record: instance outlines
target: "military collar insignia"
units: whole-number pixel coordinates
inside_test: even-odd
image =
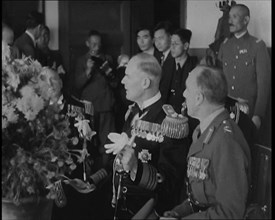
[[[141,149],[143,150],[139,152],[138,155],[138,159],[142,160],[141,161],[141,162],[145,163],[149,163],[147,162],[152,159],[152,154],[150,153],[149,152],[147,149]]]
[[[214,126],[213,126],[209,128],[203,141],[204,144],[208,144],[209,143],[214,132],[215,128]]]

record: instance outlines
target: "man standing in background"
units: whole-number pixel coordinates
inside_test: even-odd
[[[36,41],[39,37],[41,33],[41,29],[43,24],[44,24],[44,18],[42,13],[36,11],[32,11],[32,12],[28,14],[26,24],[26,30],[21,36],[16,39],[14,45],[19,49],[20,53],[26,55],[24,56],[29,56],[34,59],[37,59],[36,42]]]
[[[165,21],[157,24],[154,30],[155,45],[158,50],[161,54],[161,57],[159,61],[162,67],[162,75],[160,83],[160,90],[164,103],[167,103],[167,100],[170,87],[173,75],[173,71],[175,64],[174,58],[172,56],[170,51],[171,41],[171,37],[174,30],[172,25],[173,24],[167,21]]]
[[[248,105],[248,113],[255,125],[259,129],[264,116],[265,116],[269,93],[270,93],[271,68],[270,59],[265,43],[261,40],[254,37],[249,34],[247,29],[250,19],[250,12],[248,7],[242,4],[236,4],[231,9],[229,13],[229,24],[230,32],[234,34],[230,39],[226,38],[220,48],[218,57],[219,61],[219,66],[222,67],[227,79],[229,95]]]

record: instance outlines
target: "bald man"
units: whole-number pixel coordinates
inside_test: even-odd
[[[227,94],[227,85],[225,77],[220,69],[199,65],[191,71],[186,81],[186,88],[183,94],[186,100],[188,115],[201,121],[193,133],[193,141],[187,156],[187,189],[188,199],[184,200],[181,204],[164,213],[165,217],[160,220],[169,219],[243,219],[245,212],[249,186],[251,167],[251,157],[249,147],[242,132],[236,123],[231,119],[229,114],[225,107],[225,102]]]
[[[227,79],[229,96],[239,100],[242,104],[247,104],[249,108],[246,112],[250,117],[258,129],[260,128],[262,120],[266,113],[266,109],[270,92],[271,72],[271,67],[270,58],[265,43],[261,40],[256,38],[248,33],[247,27],[250,20],[250,12],[248,7],[242,4],[236,4],[230,9],[229,16],[229,24],[230,32],[234,35],[230,38],[226,38],[220,48],[218,58],[220,67],[222,67]]]
[[[113,134],[108,137],[115,143],[106,145],[105,144],[106,152],[115,154],[118,153],[114,163],[114,177],[113,181],[115,192],[114,191],[113,203],[117,208],[116,217],[119,219],[146,219],[153,214],[157,218],[156,213],[161,215],[163,211],[170,207],[172,208],[178,195],[179,189],[177,183],[184,179],[186,168],[186,160],[187,150],[189,146],[188,140],[179,134],[180,129],[173,129],[177,122],[182,123],[176,117],[171,124],[167,124],[169,132],[165,134],[161,131],[161,124],[166,123],[167,112],[163,108],[163,103],[159,89],[159,85],[161,77],[161,67],[157,60],[154,56],[144,53],[140,53],[129,60],[122,83],[125,87],[127,99],[135,103],[129,107],[129,109],[125,116],[125,124],[123,130],[126,134],[123,136],[133,140],[128,144],[124,145],[120,141],[117,145],[114,136],[120,137]],[[119,147],[123,147],[120,151]],[[118,178],[122,175],[122,179]]]
[[[19,58],[20,54],[19,51],[17,47],[13,45],[14,41],[14,32],[12,28],[6,24],[2,22],[2,43],[4,42],[6,44],[10,46],[11,54],[11,58]]]

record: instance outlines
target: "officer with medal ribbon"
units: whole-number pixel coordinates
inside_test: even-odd
[[[187,139],[188,129],[187,118],[176,113],[171,106],[163,104],[159,90],[159,84],[161,76],[161,67],[154,56],[144,53],[139,53],[130,60],[127,66],[124,78],[122,80],[126,90],[126,98],[135,102],[130,106],[125,118],[126,119],[122,134],[110,133],[108,136],[112,143],[105,145],[106,153],[112,154],[116,154],[113,166],[113,198],[112,202],[115,209],[115,219],[145,219],[153,216],[156,218],[163,213],[163,211],[173,207],[177,203],[176,198],[178,190],[177,183],[184,178],[186,170],[186,160],[187,150],[190,144]]]
[[[229,31],[234,35],[230,38],[226,38],[220,47],[218,57],[218,64],[223,70],[226,76],[228,84],[228,91],[229,95],[249,105],[248,114],[258,129],[261,127],[261,122],[265,116],[271,85],[271,67],[270,58],[265,43],[261,40],[256,38],[248,33],[247,27],[250,20],[250,12],[248,7],[242,4],[236,4],[231,7],[229,14]]]
[[[183,94],[186,99],[187,111],[189,116],[199,119],[200,123],[193,133],[193,141],[190,147],[187,158],[188,163],[187,174],[187,190],[188,198],[170,211],[166,211],[161,219],[243,219],[245,213],[248,194],[251,168],[250,167],[251,159],[249,147],[242,132],[235,122],[230,117],[229,113],[224,107],[227,94],[227,84],[225,76],[220,69],[199,65],[189,74],[186,83],[186,89]]]

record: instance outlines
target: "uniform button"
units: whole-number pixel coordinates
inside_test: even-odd
[[[227,62],[225,62],[224,65],[227,66]]]
[[[236,59],[238,59],[238,55],[236,55]]]
[[[234,69],[236,69],[236,66],[234,64]]]
[[[233,76],[233,79],[235,79],[235,76]]]
[[[230,87],[233,89],[231,90],[234,90],[234,86]]]

